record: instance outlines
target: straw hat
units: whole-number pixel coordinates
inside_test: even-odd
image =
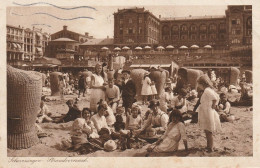
[[[104,148],[106,151],[114,151],[117,147],[116,143],[114,143],[116,142],[112,140],[108,140],[106,143],[105,141]]]

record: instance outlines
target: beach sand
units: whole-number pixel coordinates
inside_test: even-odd
[[[178,152],[166,153],[150,153],[150,157],[154,156],[158,157],[162,156],[199,157],[203,156],[208,157],[239,156],[253,156],[253,111],[250,111],[250,107],[232,107],[230,112],[240,119],[231,123],[226,122],[222,124],[222,132],[214,134],[214,145],[217,150],[209,154],[205,150],[206,142],[205,133],[201,130],[199,128],[197,123],[190,123],[186,125],[186,128],[188,139],[189,152],[185,152],[183,144],[181,140]],[[61,143],[62,140],[71,138],[69,134],[72,122],[67,123],[62,123],[58,124],[52,123],[41,123],[40,125],[48,135],[47,137],[41,138],[38,144],[27,149],[15,150],[7,149],[8,157],[79,157],[83,156],[92,157],[98,156],[99,157],[145,157],[147,145],[140,149],[128,149],[124,151],[116,150],[112,152],[100,151],[86,155],[80,155],[75,152],[67,151],[62,148]],[[64,103],[70,98],[76,98],[76,95],[66,96],[66,100],[60,101],[59,97],[53,98],[58,100],[47,102],[49,109],[53,116],[59,116],[67,113],[68,109],[67,105]],[[79,108],[89,107],[88,98],[83,98],[78,102]],[[144,114],[147,108],[143,108],[142,114]]]

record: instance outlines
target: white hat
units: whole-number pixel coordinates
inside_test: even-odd
[[[112,140],[108,140],[104,145],[104,149],[107,151],[112,151],[116,149],[117,147],[116,143]]]

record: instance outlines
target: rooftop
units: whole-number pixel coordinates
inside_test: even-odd
[[[180,17],[172,17],[164,18],[160,18],[161,21],[180,20],[187,20],[202,19],[213,19],[226,18],[226,16],[224,15],[214,15],[208,16],[204,15],[206,16],[196,16]]]
[[[65,42],[63,41],[71,42],[75,42],[77,41],[67,38],[59,38],[51,41],[60,41]]]
[[[112,38],[104,38],[102,39],[91,39],[86,42],[80,45],[112,45],[114,43],[114,39]]]

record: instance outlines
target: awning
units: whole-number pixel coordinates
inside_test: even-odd
[[[36,35],[40,37],[42,37],[42,34],[38,32],[36,32]]]
[[[167,68],[171,66],[171,64],[161,64],[160,67],[163,68]]]
[[[16,43],[12,43],[12,45],[14,48],[18,48],[17,44]]]
[[[36,51],[38,52],[42,52],[42,48],[36,47]]]
[[[22,48],[20,44],[16,44],[19,49],[23,49]]]
[[[140,64],[133,64],[129,67],[131,68],[135,68],[140,67]]]
[[[151,66],[150,64],[141,64],[140,67],[147,68]]]

